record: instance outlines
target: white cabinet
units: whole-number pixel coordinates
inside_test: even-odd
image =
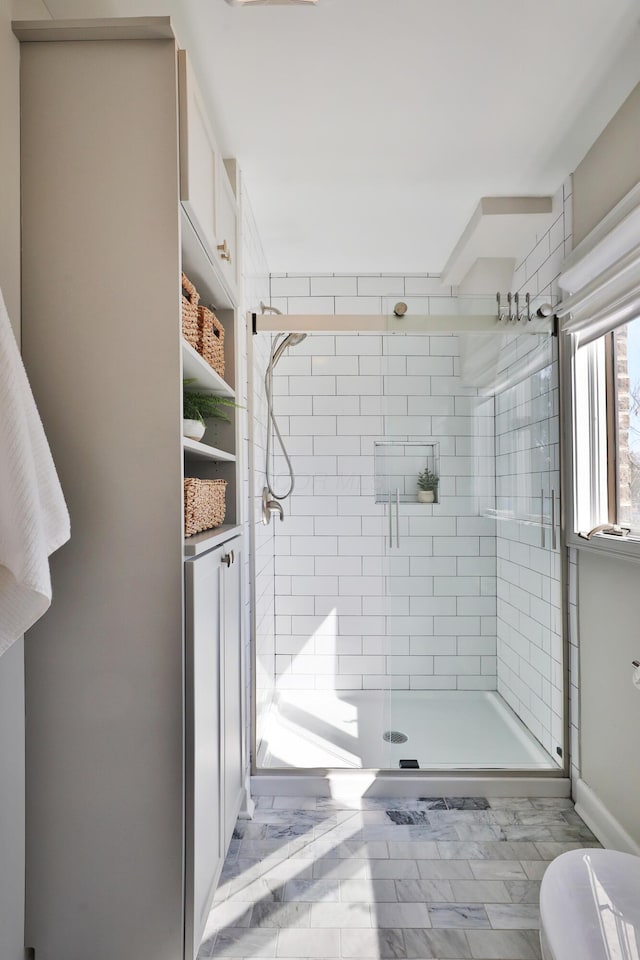
[[[237,291],[239,279],[238,240],[238,207],[235,178],[232,184],[207,117],[206,109],[185,50],[178,51],[180,138],[180,192],[182,204],[205,246],[210,259],[220,265],[233,300],[237,302]]]
[[[185,564],[186,608],[186,800],[187,806],[185,928],[186,933],[185,958],[196,957],[224,859],[243,799],[242,701],[241,638],[241,561],[242,537],[237,537]]]

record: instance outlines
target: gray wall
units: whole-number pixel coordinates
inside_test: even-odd
[[[640,564],[622,559],[594,556],[586,551],[579,551],[579,615],[580,619],[582,778],[595,792],[601,801],[636,841],[640,843],[640,765],[637,760],[637,746],[640,733],[640,693],[631,684],[631,661],[640,656],[640,642],[637,629],[637,599],[640,582]]]
[[[580,653],[581,713],[581,777],[634,839],[640,842],[640,807],[638,803],[640,776],[637,760],[637,745],[640,734],[640,694],[631,687],[631,660],[640,657],[640,639],[638,635],[638,590],[640,586],[640,565],[633,562],[598,556],[578,550],[578,602]],[[620,199],[640,180],[640,84],[632,93],[591,149],[574,174],[574,241],[579,242]]]
[[[640,180],[640,83],[632,92],[583,159],[573,175],[573,241],[576,246],[598,223]]]
[[[0,658],[0,957],[4,960],[19,960],[23,957],[24,929],[24,697],[23,642],[21,639]],[[20,284],[19,157],[19,46],[10,29],[11,0],[0,0],[0,166],[0,284],[16,333],[19,333]]]

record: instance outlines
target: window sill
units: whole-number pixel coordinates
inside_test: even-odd
[[[595,535],[591,540],[587,540],[572,532],[567,539],[567,546],[590,552],[595,555],[609,556],[640,562],[640,538],[635,536],[618,537],[600,533]]]

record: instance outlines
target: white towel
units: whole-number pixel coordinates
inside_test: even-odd
[[[52,593],[48,557],[70,538],[69,516],[52,457],[0,290],[0,655],[49,608]]]

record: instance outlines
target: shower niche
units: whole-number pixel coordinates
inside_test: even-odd
[[[375,503],[387,503],[391,500],[401,503],[439,503],[440,475],[440,446],[437,441],[425,440],[398,440],[374,441]],[[423,484],[433,489],[433,499],[419,499],[420,487],[419,478],[423,478]],[[433,478],[438,479],[434,484]]]

